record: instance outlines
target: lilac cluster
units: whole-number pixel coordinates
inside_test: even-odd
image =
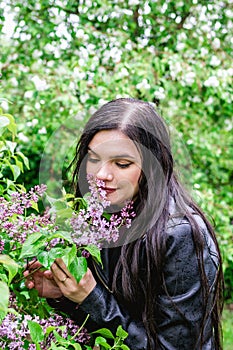
[[[0,240],[0,255],[4,249],[4,247],[5,245],[3,240]]]
[[[62,316],[55,314],[47,319],[41,319],[37,316],[24,315],[20,314],[14,314],[8,313],[0,326],[0,347],[5,349],[14,350],[21,350],[25,349],[25,341],[30,341],[30,332],[28,326],[28,319],[41,325],[45,335],[47,328],[51,326],[56,327],[56,331],[66,340],[69,336],[74,337],[74,341],[79,344],[86,344],[91,339],[85,328],[80,329],[74,322],[74,321],[68,318],[63,318]],[[50,334],[40,345],[41,350],[47,350],[50,346],[52,341],[55,341],[55,338],[51,332]],[[27,349],[31,350],[37,349],[36,348],[35,344],[31,343]],[[11,303],[15,304],[15,299],[11,297]],[[58,326],[65,326],[64,330],[59,329]],[[16,309],[18,308],[14,307]]]
[[[110,218],[110,222],[114,224],[115,226],[119,227],[123,225],[125,225],[127,229],[128,228],[131,226],[132,220],[136,215],[134,211],[133,210],[133,202],[131,201],[129,202],[127,202],[125,206],[121,209],[120,214],[112,214]]]
[[[28,216],[25,215],[27,209],[33,207],[34,204],[38,202],[43,195],[46,190],[46,185],[40,185],[42,186],[37,185],[28,192],[24,192],[20,193],[19,192],[15,192],[11,194],[11,201],[7,201],[4,197],[0,197],[0,228],[1,232],[6,234],[11,240],[23,244],[28,234],[39,231],[43,227],[49,228],[55,226],[51,219],[50,215],[47,210],[42,216],[33,214],[33,213]]]
[[[77,246],[83,246],[93,244],[101,248],[101,243],[105,242],[109,243],[111,242],[116,242],[119,237],[119,230],[122,225],[124,225],[128,228],[130,227],[132,219],[135,215],[132,202],[128,202],[123,209],[121,209],[120,213],[111,215],[109,220],[106,219],[104,213],[104,209],[110,205],[110,201],[106,200],[106,192],[104,189],[104,182],[100,180],[96,180],[92,175],[88,175],[88,181],[91,195],[86,198],[88,204],[86,209],[81,209],[78,213],[74,213],[71,220],[71,224],[73,231],[71,235],[74,242]]]

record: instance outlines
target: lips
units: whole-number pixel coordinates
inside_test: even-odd
[[[110,194],[116,191],[116,188],[110,188],[106,187],[102,189],[108,194]]]

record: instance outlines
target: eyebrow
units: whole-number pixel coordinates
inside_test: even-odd
[[[137,159],[129,154],[125,153],[126,154],[122,154],[116,155],[111,158],[116,159],[128,158],[132,160],[136,160]],[[88,146],[88,151],[92,152],[94,155],[99,156],[98,154],[89,147]]]

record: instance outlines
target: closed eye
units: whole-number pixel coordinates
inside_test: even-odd
[[[99,159],[97,158],[93,158],[89,156],[88,159],[88,161],[94,164],[98,163],[99,161]]]
[[[120,169],[125,169],[129,167],[131,167],[129,166],[133,163],[132,162],[126,163],[122,163],[116,162],[117,167],[122,168]]]

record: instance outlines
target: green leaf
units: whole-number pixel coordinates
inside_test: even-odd
[[[10,284],[15,275],[17,274],[19,266],[14,260],[7,255],[2,255],[1,253],[0,258],[0,264],[1,262],[6,269],[7,269],[9,276],[8,280],[8,284]]]
[[[3,115],[1,115],[0,118],[0,128],[1,128],[5,127],[10,124],[10,122],[8,118]]]
[[[69,270],[74,277],[76,278],[77,282],[81,282],[80,281],[85,274],[86,274],[87,270],[87,262],[86,258],[82,257],[78,257],[76,256],[75,258],[69,266],[68,265]]]
[[[55,238],[59,238],[63,239],[68,242],[71,243],[74,241],[72,240],[70,232],[66,231],[57,231],[49,237],[49,240],[53,240]]]
[[[10,132],[15,136],[17,131],[17,128],[14,117],[10,114],[4,114],[4,116],[6,116],[9,120],[10,123],[9,124],[7,127]]]
[[[65,220],[71,218],[73,214],[73,210],[69,207],[66,207],[66,208],[58,210],[56,212],[55,224],[59,225],[60,224],[64,223]]]
[[[97,246],[93,245],[87,245],[89,246],[84,246],[84,249],[88,251],[95,260],[102,265],[100,250]]]
[[[104,212],[104,213],[101,215],[109,221],[112,215],[112,214]]]
[[[37,211],[38,212],[39,212],[38,203],[33,201],[31,201],[31,207]]]
[[[73,342],[69,344],[76,350],[82,350],[82,348],[80,344],[76,343],[73,343]]]
[[[52,207],[51,210],[53,210],[57,212],[58,211],[66,209],[68,205],[67,204],[64,200],[59,199],[54,202]]]
[[[28,170],[30,169],[29,162],[28,158],[21,152],[19,151],[17,151],[16,154],[17,155],[21,157],[23,161],[24,164]]]
[[[14,165],[9,165],[10,168],[12,172],[14,179],[15,182],[16,180],[19,176],[21,172],[19,167],[18,166],[13,164]]]
[[[126,350],[130,350],[130,349],[127,345],[123,344],[120,346],[121,349]]]
[[[58,346],[53,342],[52,341],[51,346],[49,349],[54,350],[65,350],[68,349],[62,346]]]
[[[48,326],[46,329],[45,336],[46,334],[46,337],[57,328],[54,326]]]
[[[122,339],[126,339],[128,335],[128,333],[124,330],[123,329],[121,325],[119,326],[118,327],[116,333],[116,335]]]
[[[17,145],[17,143],[16,142],[8,141],[7,139],[6,143],[7,147],[10,151],[13,155],[15,150],[15,149]]]
[[[66,350],[70,344],[70,342],[66,340],[66,339],[59,335],[60,334],[56,331],[53,332],[53,333],[58,343],[64,346],[66,346]]]
[[[40,233],[34,233],[29,236],[28,236],[26,240],[22,246],[22,249],[20,255],[20,259],[24,258],[37,256],[38,253],[41,247],[43,247],[46,241],[46,238],[44,234]]]
[[[101,335],[106,338],[113,339],[115,338],[111,331],[109,329],[105,328],[100,328],[102,329],[99,329],[91,333],[93,334],[97,333]]]
[[[1,294],[0,303],[0,323],[3,320],[6,315],[8,311],[9,295],[9,290],[7,284],[1,281],[0,282],[0,296]]]
[[[68,268],[70,264],[76,257],[76,246],[74,245],[71,247],[59,247],[61,246],[51,248],[48,252],[43,250],[38,253],[37,256],[38,261],[46,268],[49,269],[57,257],[58,258],[62,258],[65,264],[66,264]]]
[[[64,249],[60,247],[56,247],[52,248],[48,251],[41,251],[37,254],[37,258],[38,260],[45,268],[50,269],[51,266],[57,257],[58,258],[63,257],[64,253]]]
[[[43,341],[44,339],[44,333],[42,328],[38,323],[34,321],[29,320],[27,321],[30,333],[31,338],[34,343],[36,344]]]
[[[84,195],[84,198],[75,198],[74,204],[75,202],[75,204],[78,203],[78,210],[83,209],[87,209],[88,205],[86,200],[85,197],[86,199],[89,195],[88,193]]]
[[[99,338],[98,336],[95,340],[95,344],[96,346],[100,346],[106,349],[111,349],[111,347],[107,342],[105,338],[99,336]]]

